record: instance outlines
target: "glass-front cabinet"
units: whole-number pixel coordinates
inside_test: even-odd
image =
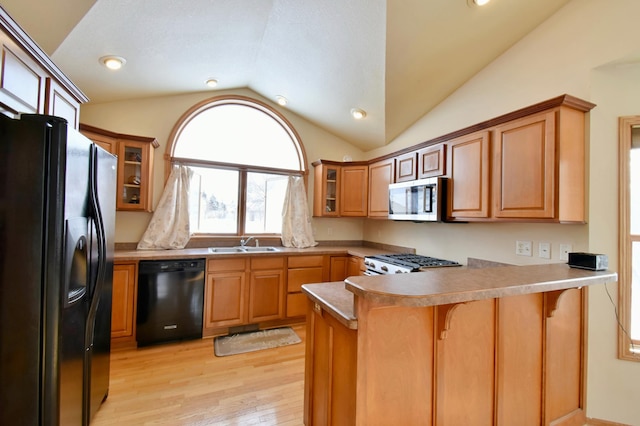
[[[319,164],[314,163],[315,169],[314,177],[315,181],[314,198],[314,216],[338,216],[340,207],[339,202],[340,174],[340,166],[336,165],[319,163]]]
[[[117,190],[116,210],[152,212],[154,150],[160,145],[155,138],[120,134],[90,126],[80,123],[80,130],[83,134],[100,146],[118,157]]]

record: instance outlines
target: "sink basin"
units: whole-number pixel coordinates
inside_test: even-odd
[[[208,252],[215,253],[241,253],[246,252],[240,247],[210,247]]]
[[[238,246],[234,247],[210,247],[209,250],[210,253],[253,253],[276,252],[281,250],[277,247],[269,246],[265,246],[257,247],[253,246],[251,247],[247,246],[245,247]]]
[[[280,251],[280,249],[276,247],[270,246],[261,246],[259,247],[243,247],[243,249],[247,252],[275,252]]]

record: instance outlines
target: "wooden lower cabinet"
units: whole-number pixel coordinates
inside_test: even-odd
[[[251,266],[248,303],[248,322],[253,323],[270,320],[284,319],[285,290],[284,269],[285,261],[285,257],[257,257],[251,259]]]
[[[330,282],[339,281],[343,281],[347,276],[347,268],[348,264],[349,256],[330,256],[330,271],[329,280]]]
[[[322,255],[314,255],[310,256],[292,256],[288,258],[286,318],[301,317],[305,317],[307,310],[307,296],[301,292],[301,285],[309,283],[318,283],[326,281],[325,264],[325,257]]]
[[[351,256],[348,258],[347,271],[347,277],[352,276],[359,276],[364,275],[366,268],[364,264],[364,258],[356,256]]]
[[[135,345],[135,300],[137,292],[137,264],[134,262],[130,263],[114,263],[113,274],[112,299],[111,334],[112,345],[117,346],[121,345],[126,346],[130,344]]]
[[[211,335],[224,328],[238,326],[284,318],[285,290],[284,268],[285,262],[285,257],[241,257],[209,259],[205,291],[203,336]]]
[[[308,301],[309,311],[307,318],[307,333],[306,348],[304,422],[306,426],[317,425],[355,425],[356,414],[357,331],[348,329],[321,309],[314,309],[312,302]],[[373,422],[369,424],[385,424]],[[402,424],[393,422],[388,424]]]
[[[305,425],[371,425],[376,424],[481,425],[583,425],[586,420],[584,405],[584,309],[583,290],[571,289],[438,306],[418,307],[378,304],[356,297],[354,310],[358,313],[357,330],[350,329],[312,301],[308,301],[305,387]]]
[[[239,257],[224,259],[209,259],[207,267],[207,279],[205,287],[205,296],[203,320],[203,329],[213,329],[241,325],[246,321],[246,273],[248,258]]]

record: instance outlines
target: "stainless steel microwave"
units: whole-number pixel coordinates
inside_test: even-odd
[[[389,219],[398,220],[405,220],[419,222],[438,221],[442,221],[442,213],[444,196],[446,179],[441,177],[433,177],[424,179],[392,184],[389,185]]]

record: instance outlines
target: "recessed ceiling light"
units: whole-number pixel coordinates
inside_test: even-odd
[[[288,104],[288,100],[283,96],[279,95],[275,97],[277,103],[282,106],[286,106]]]
[[[123,57],[110,55],[108,56],[104,56],[99,59],[100,64],[101,63],[108,68],[112,70],[119,70],[126,62],[126,61]]]
[[[490,0],[467,0],[468,6],[472,7],[479,6],[483,6],[489,3]]]
[[[358,120],[362,119],[366,117],[366,112],[363,110],[358,108],[355,108],[351,109],[351,114],[354,119]]]
[[[205,81],[205,83],[208,87],[213,88],[217,86],[218,82],[216,79],[210,78]]]

